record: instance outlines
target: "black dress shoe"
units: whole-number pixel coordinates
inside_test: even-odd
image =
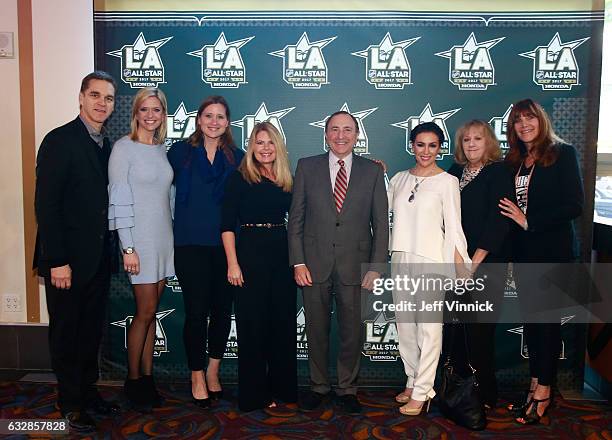
[[[193,403],[197,406],[204,409],[209,408],[211,405],[211,398],[209,397],[201,399],[198,399],[194,397],[193,399]]]
[[[94,399],[88,403],[86,409],[96,415],[105,416],[112,416],[120,414],[121,410],[119,405],[115,403],[107,401],[98,396]]]
[[[214,391],[208,390],[208,392],[210,399],[215,400],[220,400],[223,396],[223,390]]]
[[[81,433],[92,432],[96,431],[97,427],[95,422],[87,412],[81,411],[69,411],[71,412],[62,413],[63,417],[68,420],[68,423],[71,430]]]
[[[358,414],[362,412],[362,407],[357,398],[356,395],[348,394],[342,395],[337,397],[336,401],[339,407],[345,412],[349,414]]]
[[[298,404],[301,409],[308,410],[313,410],[319,407],[327,395],[310,390],[308,390],[301,395],[299,400],[299,404]]]

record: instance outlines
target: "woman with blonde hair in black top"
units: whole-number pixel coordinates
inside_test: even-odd
[[[503,198],[514,200],[511,174],[507,165],[500,161],[501,153],[499,142],[489,124],[481,120],[473,120],[464,124],[457,130],[455,138],[455,162],[448,172],[458,178],[461,196],[462,227],[467,240],[468,252],[472,260],[472,270],[476,277],[486,279],[486,290],[478,294],[480,299],[487,299],[494,303],[494,311],[464,320],[465,327],[470,345],[469,361],[476,370],[482,403],[490,407],[495,407],[497,400],[497,387],[495,375],[495,321],[498,316],[504,289],[507,263],[510,259],[509,233],[511,228],[511,221],[499,213],[498,201]],[[445,350],[450,350],[456,367],[465,369],[465,374],[471,374],[467,369],[464,338],[458,337],[453,339],[453,347],[445,347]]]

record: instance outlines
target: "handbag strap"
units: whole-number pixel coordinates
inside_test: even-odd
[[[473,375],[476,373],[476,369],[472,367],[471,360],[470,352],[467,337],[467,331],[464,322],[455,322],[450,325],[455,326],[451,332],[449,347],[444,366],[452,366],[452,352],[455,336],[455,332],[460,324],[463,330],[464,340],[464,345],[467,359],[467,363]]]

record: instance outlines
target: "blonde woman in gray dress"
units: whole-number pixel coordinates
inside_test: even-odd
[[[167,159],[165,146],[167,105],[165,96],[161,90],[153,88],[144,88],[137,93],[133,102],[130,134],[115,142],[109,161],[109,228],[118,230],[122,248],[124,268],[129,275],[136,303],[136,311],[127,332],[128,376],[125,382],[124,390],[130,402],[136,406],[160,406],[161,399],[155,387],[152,375],[156,320],[155,316],[166,278],[174,275],[173,254],[173,238],[170,205],[170,189],[173,178],[173,171]]]
[[[389,208],[393,213],[393,227],[390,244],[393,277],[405,275],[414,279],[424,278],[428,280],[471,276],[464,264],[470,262],[466,240],[462,229],[459,180],[436,165],[436,158],[445,139],[442,130],[434,123],[424,123],[417,126],[411,131],[410,138],[416,162],[415,168],[397,173],[391,180],[388,189]],[[396,401],[404,404],[399,411],[405,415],[419,415],[423,409],[428,410],[430,401],[435,395],[433,387],[437,366],[442,346],[442,311],[426,312],[419,311],[421,300],[434,305],[433,299],[443,299],[443,289],[434,288],[419,289],[415,292],[393,291],[393,297],[395,305],[407,300],[413,300],[416,305],[416,312],[395,312],[399,339],[399,349],[407,378],[406,390],[396,396]]]

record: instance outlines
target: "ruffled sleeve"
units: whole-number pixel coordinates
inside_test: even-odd
[[[133,243],[132,230],[134,226],[134,200],[128,177],[130,167],[129,146],[121,140],[114,145],[109,161],[109,184],[108,188],[109,196],[109,207],[108,211],[109,229],[118,231],[121,242],[122,248],[133,247]]]
[[[455,250],[457,250],[466,264],[472,263],[467,250],[467,242],[461,224],[461,206],[459,184],[457,177],[449,175],[448,184],[444,185],[443,198],[444,241],[443,256],[445,263],[454,263]]]

